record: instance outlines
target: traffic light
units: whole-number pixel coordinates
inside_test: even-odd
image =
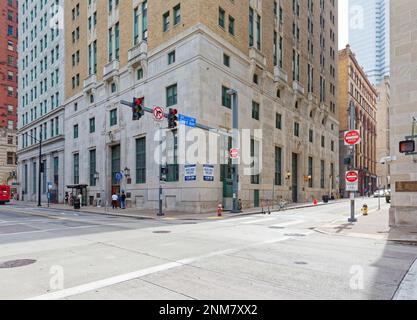
[[[169,109],[168,120],[168,127],[169,129],[173,129],[177,128],[178,124],[178,113],[177,109],[173,109],[171,108]]]
[[[132,109],[132,118],[134,121],[139,120],[144,115],[144,111],[143,107],[144,99],[142,98],[133,98]]]
[[[160,177],[160,181],[165,181],[166,183],[167,179],[168,169],[166,166],[161,166],[160,169],[161,170]]]
[[[415,141],[413,140],[408,140],[404,141],[401,141],[399,145],[400,153],[411,153],[415,152]]]

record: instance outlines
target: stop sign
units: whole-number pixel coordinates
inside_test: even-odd
[[[239,149],[235,148],[232,148],[230,151],[230,158],[233,159],[237,159],[239,156]]]
[[[358,172],[356,171],[350,171],[346,172],[346,181],[350,183],[354,183],[358,181],[359,177],[358,176]]]
[[[358,144],[361,140],[360,132],[357,130],[346,131],[344,137],[345,145],[354,145]]]

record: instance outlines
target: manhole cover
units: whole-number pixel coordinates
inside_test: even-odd
[[[309,263],[301,261],[297,261],[295,262],[294,263],[294,264],[299,265],[306,265]]]
[[[274,226],[270,226],[269,228],[274,229],[285,229],[285,227]]]
[[[160,231],[153,231],[153,233],[158,234],[167,234],[172,232],[170,231],[162,230]]]
[[[21,260],[17,260],[7,261],[3,263],[0,263],[0,269],[4,269],[21,267],[25,266],[30,265],[36,262],[36,260],[30,259],[19,259]]]
[[[304,237],[307,235],[303,234],[295,233],[292,233],[288,234],[284,234],[285,236],[294,237]]]

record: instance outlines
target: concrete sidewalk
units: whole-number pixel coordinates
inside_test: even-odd
[[[376,239],[399,242],[413,243],[417,244],[417,227],[389,227],[389,205],[383,205],[380,211],[376,210],[371,210],[368,216],[358,215],[357,217],[358,221],[355,223],[348,223],[347,218],[344,220],[338,220],[315,229],[318,232],[326,234],[339,235],[363,238]]]
[[[49,208],[44,204],[42,208],[53,210],[58,210],[96,214],[108,215],[141,219],[165,219],[188,220],[196,220],[219,219],[217,216],[217,212],[205,213],[189,213],[174,211],[164,210],[165,215],[161,217],[157,216],[158,211],[156,209],[146,210],[134,208],[118,209],[113,210],[111,207],[106,208],[104,207],[95,207],[91,206],[83,207],[79,210],[75,210],[72,206],[61,204],[50,204]],[[248,215],[261,214],[268,211],[267,207],[262,210],[262,208],[251,208],[249,209],[244,209],[241,213],[235,214],[231,213],[228,211],[224,211],[221,218],[230,218]],[[316,205],[312,203],[302,204],[289,204],[285,210],[308,208],[315,206],[322,206],[327,204],[321,202]],[[30,202],[14,201],[10,204],[20,205],[30,207],[37,207],[37,202]],[[278,211],[278,206],[270,209],[271,213]],[[339,202],[349,200],[336,200]],[[331,201],[329,204],[335,203],[336,201]]]

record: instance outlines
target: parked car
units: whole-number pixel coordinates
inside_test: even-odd
[[[391,203],[391,189],[389,189],[385,191],[385,198],[387,203]]]
[[[373,196],[376,198],[383,197],[385,196],[385,190],[378,190],[376,191],[375,191]]]

